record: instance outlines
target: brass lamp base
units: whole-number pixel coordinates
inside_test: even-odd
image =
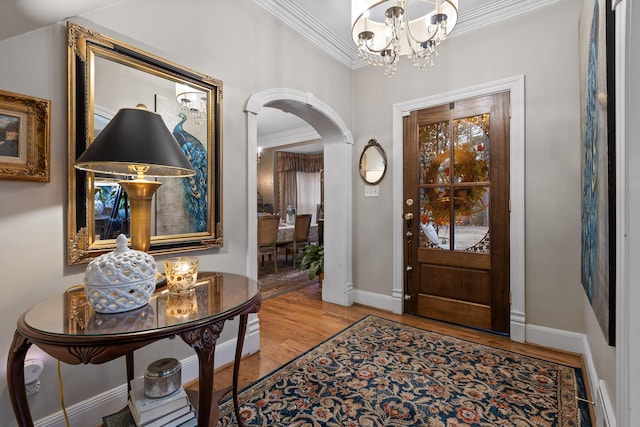
[[[141,179],[133,180],[122,180],[118,182],[126,191],[130,201],[131,223],[130,235],[132,248],[140,251],[147,252],[150,246],[151,212],[151,203],[153,196],[157,189],[161,186],[160,182]]]

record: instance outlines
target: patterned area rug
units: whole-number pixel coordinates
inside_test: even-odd
[[[586,398],[580,369],[546,361],[428,331],[374,316],[368,316],[243,390],[240,395],[242,417],[246,426],[329,426],[333,427],[390,426],[465,427],[472,426],[536,426],[591,426],[587,404],[576,397]],[[237,425],[231,400],[223,402],[219,427]]]

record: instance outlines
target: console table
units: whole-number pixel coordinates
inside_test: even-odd
[[[240,417],[238,397],[238,374],[249,313],[257,313],[262,303],[258,283],[244,276],[227,273],[200,272],[198,283],[194,291],[188,294],[174,295],[165,290],[155,292],[147,305],[129,312],[114,314],[102,314],[93,312],[91,305],[87,303],[82,285],[69,288],[64,294],[51,298],[32,307],[19,318],[7,362],[8,389],[19,427],[33,426],[24,384],[24,361],[28,349],[34,344],[53,357],[68,364],[100,364],[122,356],[126,356],[127,384],[134,378],[133,351],[162,339],[178,336],[195,350],[199,365],[199,392],[197,396],[190,392],[190,399],[198,414],[198,426],[216,426],[219,416],[219,402],[227,393],[232,392],[235,412],[239,425],[243,425]],[[236,316],[240,317],[232,385],[222,390],[213,392],[215,346],[225,322]]]

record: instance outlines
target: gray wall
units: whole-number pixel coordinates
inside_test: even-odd
[[[526,306],[528,323],[587,334],[598,373],[609,385],[609,394],[615,391],[615,356],[602,337],[580,285],[580,150],[577,24],[580,0],[562,0],[553,5],[478,31],[452,38],[444,44],[434,68],[421,73],[413,69],[404,58],[395,77],[387,79],[379,68],[363,68],[352,72],[248,0],[182,0],[136,0],[83,16],[92,22],[160,56],[224,81],[224,249],[198,253],[202,269],[245,273],[247,248],[246,165],[246,122],[243,106],[250,94],[276,86],[309,91],[336,111],[351,129],[354,137],[353,246],[353,282],[356,289],[389,296],[391,292],[392,249],[391,169],[380,184],[380,198],[364,198],[364,184],[356,173],[359,154],[370,137],[378,139],[392,164],[391,109],[393,104],[521,74],[526,77]],[[3,273],[3,297],[0,301],[0,360],[5,360],[18,316],[30,306],[82,280],[83,266],[66,267],[65,221],[66,205],[66,37],[63,23],[0,42],[0,56],[5,59],[0,77],[0,88],[52,100],[51,183],[0,181],[0,234],[3,244],[0,269]],[[62,366],[66,401],[68,406],[124,382],[124,362],[117,361],[99,366]],[[42,391],[30,401],[35,420],[59,410],[55,362],[34,348],[31,354],[46,361]],[[163,342],[136,353],[138,367],[164,353],[183,358],[193,353],[179,342]],[[6,387],[0,388],[0,414],[11,414]],[[243,16],[241,23],[229,17]]]

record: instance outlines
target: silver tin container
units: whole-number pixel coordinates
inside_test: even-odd
[[[162,397],[172,393],[182,386],[181,375],[181,364],[176,358],[163,358],[150,363],[145,372],[144,381],[145,396],[152,398]]]

